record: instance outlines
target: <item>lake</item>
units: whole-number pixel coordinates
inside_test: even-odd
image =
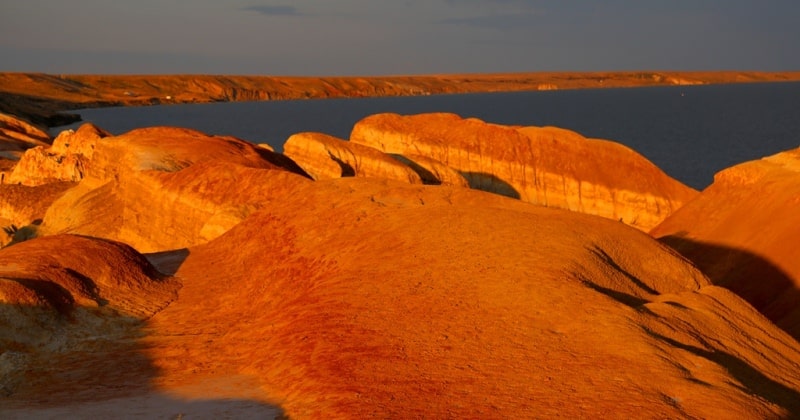
[[[576,131],[587,137],[613,140],[629,146],[649,159],[670,175],[692,187],[702,189],[711,183],[716,172],[730,166],[800,146],[800,82],[775,83],[574,90],[345,99],[325,99],[126,107],[78,110],[84,120],[117,134],[141,127],[165,125],[192,128],[211,134],[231,135],[256,143],[268,143],[280,151],[285,140],[292,134],[305,131],[321,132],[347,139],[354,123],[368,115],[385,112],[408,114],[431,112],[448,112],[502,124],[546,126],[556,126]],[[55,132],[78,125],[56,128]]]

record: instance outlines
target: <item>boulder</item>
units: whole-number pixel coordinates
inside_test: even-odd
[[[306,132],[292,135],[283,146],[284,154],[293,160],[309,174],[314,180],[329,179],[351,176],[393,179],[414,184],[422,183],[420,176],[410,168],[387,155],[371,147],[351,143],[326,134]]]
[[[352,130],[350,142],[371,146],[387,153],[422,155],[441,162],[461,173],[473,188],[494,192],[532,203],[592,214],[620,221],[646,231],[696,195],[696,191],[671,178],[645,158],[625,146],[610,141],[587,139],[571,131],[550,127],[513,127],[486,123],[477,119],[463,119],[457,115],[440,113],[405,116],[394,114],[373,115],[358,122]]]

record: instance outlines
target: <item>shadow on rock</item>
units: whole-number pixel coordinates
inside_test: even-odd
[[[186,248],[172,250],[146,254],[144,256],[159,272],[165,275],[171,276],[175,274],[189,255],[190,251]]]
[[[462,176],[466,179],[471,189],[480,190],[497,194],[516,199],[520,199],[521,197],[520,193],[510,184],[494,175],[494,174],[478,172],[461,172]]]
[[[268,150],[263,148],[257,147],[256,150],[261,157],[272,164],[291,172],[309,179],[314,179],[306,172],[293,160],[286,155]]]
[[[223,398],[215,399],[195,399],[172,396],[157,389],[153,381],[162,373],[148,355],[146,340],[146,322],[132,317],[108,315],[98,316],[93,308],[77,307],[68,316],[52,309],[40,306],[0,304],[0,318],[10,322],[0,324],[0,419],[55,418],[180,418],[185,415],[191,418],[280,418],[282,412],[278,407],[255,400]]]
[[[706,359],[713,363],[725,367],[741,386],[735,385],[750,394],[758,395],[771,402],[787,409],[793,417],[800,415],[800,393],[779,383],[772,380],[739,358],[725,352],[717,350],[707,350],[683,343],[648,330],[649,335],[670,345]]]
[[[150,318],[169,305],[179,296],[177,279],[163,275],[130,247],[110,241],[73,235],[62,235],[38,239],[0,250],[0,418],[172,418],[195,412],[199,418],[274,418],[281,413],[278,408],[264,402],[257,386],[237,384],[223,394],[212,386],[185,390],[165,383],[165,378],[177,374],[182,384],[194,385],[202,380],[191,372],[166,372],[153,357],[169,356],[172,349],[163,347],[173,335],[187,335],[179,324],[171,333],[151,327]],[[165,272],[173,274],[189,254],[188,250],[180,249],[150,257]],[[224,371],[213,382],[229,377]]]
[[[419,175],[425,185],[440,185],[442,184],[441,180],[436,177],[432,172],[421,165],[417,163],[413,160],[407,157],[400,154],[388,154],[393,158],[404,164],[412,169],[416,173]]]
[[[755,254],[743,250],[692,240],[676,234],[659,238],[659,241],[669,246],[694,263],[714,284],[729,289],[744,299],[777,325],[798,340],[800,340],[800,325],[791,321],[800,318],[800,291],[791,277],[769,261]]]

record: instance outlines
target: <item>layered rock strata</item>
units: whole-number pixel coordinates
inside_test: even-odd
[[[527,202],[592,214],[620,221],[647,231],[696,195],[695,191],[673,179],[643,157],[625,146],[610,141],[587,139],[571,131],[550,127],[510,127],[486,123],[476,119],[463,119],[453,114],[424,114],[412,116],[402,116],[395,114],[378,114],[366,118],[354,125],[350,141],[376,148],[387,153],[406,155],[421,155],[438,161],[460,172],[472,187],[517,198]]]

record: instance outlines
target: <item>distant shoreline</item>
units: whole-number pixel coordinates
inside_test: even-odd
[[[101,107],[297,99],[363,97],[418,96],[440,94],[635,87],[800,81],[800,72],[757,72],[735,71],[698,72],[650,71],[628,71],[624,72],[550,72],[495,74],[459,74],[447,75],[339,77],[243,76],[206,75],[58,75],[38,73],[0,73],[0,112],[20,117],[44,128],[69,124],[80,120],[80,115],[62,112],[82,108]]]

